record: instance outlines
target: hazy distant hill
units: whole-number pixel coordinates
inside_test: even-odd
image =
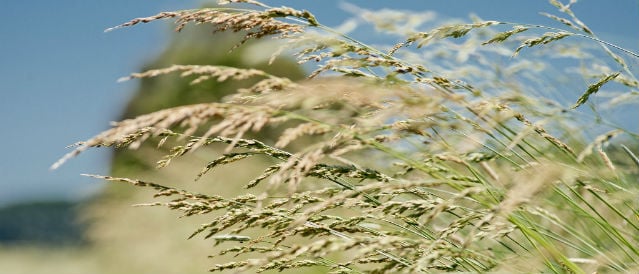
[[[78,203],[66,202],[61,201],[59,202],[39,202],[19,204],[0,208],[0,244],[36,244],[59,245],[77,245],[85,242],[83,235],[85,227],[77,221]]]

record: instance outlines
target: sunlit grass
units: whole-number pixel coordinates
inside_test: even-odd
[[[143,173],[144,179],[95,175],[91,177],[151,188],[161,200],[143,205],[168,207],[188,217],[197,216],[206,220],[190,237],[202,237],[216,247],[212,270],[265,271],[313,267],[336,273],[380,273],[450,271],[481,272],[625,272],[638,270],[637,172],[636,134],[607,120],[593,99],[610,86],[634,95],[639,85],[628,63],[636,62],[636,54],[600,39],[571,12],[570,5],[551,0],[560,15],[545,15],[565,26],[561,28],[474,19],[472,23],[445,24],[424,32],[406,33],[403,40],[388,46],[371,46],[322,24],[313,14],[284,7],[275,8],[253,1],[222,1],[248,3],[251,8],[217,7],[162,13],[155,16],[134,19],[113,29],[169,18],[176,19],[178,32],[191,23],[210,25],[214,32],[237,31],[243,36],[237,47],[250,40],[273,36],[286,42],[273,57],[294,55],[302,63],[316,62],[317,66],[304,81],[293,81],[258,70],[215,65],[178,65],[136,73],[125,79],[154,77],[174,73],[193,78],[193,82],[255,79],[253,86],[239,89],[219,102],[207,102],[168,108],[115,123],[112,128],[82,143],[53,167],[92,147],[139,148],[150,149],[153,143],[164,157],[141,154],[145,162],[157,161],[158,173]],[[212,176],[217,186],[198,194],[182,181],[206,180]],[[621,153],[609,153],[616,139],[625,140]],[[254,166],[237,165],[252,158]]]

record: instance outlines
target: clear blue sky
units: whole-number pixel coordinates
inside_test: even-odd
[[[107,151],[90,151],[52,172],[47,168],[68,150],[64,146],[89,137],[106,128],[109,122],[115,119],[129,96],[135,89],[137,82],[117,83],[116,79],[138,70],[141,65],[161,51],[170,33],[167,24],[157,23],[106,33],[102,30],[136,17],[147,16],[163,11],[200,6],[201,1],[167,0],[122,0],[100,1],[74,0],[55,1],[45,0],[3,0],[0,6],[0,122],[2,126],[0,137],[0,205],[21,201],[43,199],[77,199],[96,191],[101,186],[94,181],[81,177],[80,173],[107,173]],[[529,0],[525,1],[503,0],[478,1],[474,0],[422,1],[346,1],[368,9],[389,8],[417,10],[433,10],[446,17],[466,18],[472,12],[484,19],[527,23],[550,24],[549,20],[539,15],[539,11],[555,11],[545,0]],[[635,51],[639,50],[639,0],[581,0],[574,9],[580,17],[605,39]],[[328,25],[338,25],[348,15],[339,9],[339,0],[308,1],[264,1],[274,6],[285,5],[307,9],[315,13],[320,21]]]

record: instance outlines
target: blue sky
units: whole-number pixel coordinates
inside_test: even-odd
[[[48,167],[67,151],[65,146],[89,137],[108,127],[109,122],[115,119],[136,86],[136,81],[117,83],[118,78],[138,70],[141,65],[161,51],[170,34],[170,27],[163,23],[148,24],[106,33],[102,30],[137,17],[149,16],[162,11],[196,7],[203,1],[165,0],[122,0],[100,1],[72,0],[57,1],[33,0],[3,0],[0,6],[0,120],[2,127],[0,137],[0,205],[21,201],[43,199],[78,199],[94,192],[101,186],[93,180],[81,177],[80,173],[106,173],[109,153],[105,150],[93,150],[69,162],[56,171],[49,171]],[[446,17],[466,18],[472,12],[484,19],[527,23],[550,24],[549,20],[539,15],[541,11],[554,12],[553,7],[543,0],[514,1],[510,0],[386,1],[346,1],[368,9],[391,8],[410,10],[433,10]],[[581,0],[573,10],[596,32],[604,39],[639,52],[639,0]],[[339,0],[310,1],[266,1],[274,6],[284,5],[308,9],[327,25],[338,25],[348,15],[339,9]]]

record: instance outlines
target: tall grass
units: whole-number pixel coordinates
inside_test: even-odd
[[[199,154],[206,159],[194,180],[205,180],[216,167],[252,158],[268,159],[268,165],[244,186],[243,194],[229,198],[215,193],[198,193],[137,179],[95,175],[88,176],[155,189],[159,201],[148,204],[180,211],[186,216],[207,215],[211,220],[195,230],[191,237],[201,236],[217,244],[216,253],[227,262],[214,265],[211,270],[261,271],[294,269],[315,266],[332,273],[377,273],[454,271],[553,272],[626,272],[639,270],[639,238],[636,135],[614,121],[614,117],[603,117],[606,111],[636,98],[639,83],[631,68],[637,54],[600,39],[571,10],[571,5],[551,0],[558,12],[544,15],[564,27],[552,27],[475,19],[469,23],[459,22],[429,27],[430,22],[414,22],[421,17],[405,15],[406,21],[384,22],[385,14],[359,8],[379,31],[403,35],[394,45],[372,46],[327,26],[309,12],[285,7],[272,7],[256,1],[222,1],[219,7],[168,12],[132,20],[109,30],[165,19],[176,20],[177,32],[191,24],[209,25],[214,32],[237,31],[245,37],[236,47],[251,39],[279,38],[286,43],[272,57],[293,55],[301,62],[318,64],[305,81],[293,81],[258,70],[209,65],[178,65],[133,74],[123,80],[178,73],[194,82],[258,79],[252,87],[241,89],[220,101],[170,108],[115,123],[113,127],[80,144],[53,167],[92,147],[136,148],[147,142],[170,148],[170,152],[157,162],[158,168],[168,168],[183,156],[210,147],[221,147],[221,155]],[[267,128],[278,133],[274,140],[258,133]],[[616,96],[599,96],[609,88],[624,91]],[[610,145],[612,138],[624,140],[628,146]],[[410,28],[392,27],[410,23]]]

